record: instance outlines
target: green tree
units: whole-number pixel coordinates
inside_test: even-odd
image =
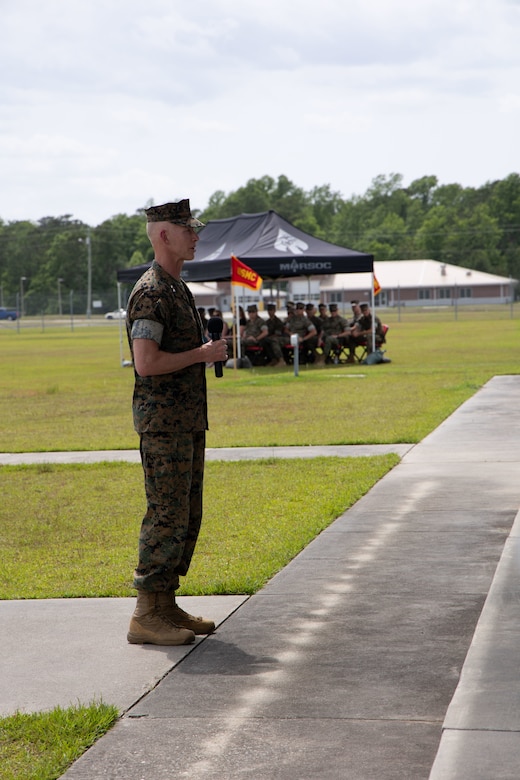
[[[520,281],[520,174],[514,173],[501,180],[488,185],[490,214],[499,222],[501,235],[498,245],[499,250],[505,261],[505,267],[507,275]],[[520,296],[520,284],[516,289]]]
[[[116,281],[117,270],[129,266],[132,257],[136,251],[143,257],[145,262],[152,257],[153,251],[146,234],[146,221],[143,215],[137,213],[131,217],[121,214],[115,216],[96,227],[92,233],[92,246],[94,273],[93,278],[93,284],[100,289],[115,285]]]
[[[501,254],[498,247],[501,235],[500,228],[496,219],[492,217],[486,204],[481,204],[472,210],[470,214],[462,217],[455,217],[450,231],[446,237],[444,248],[444,259],[449,262],[455,262],[460,265],[489,273],[502,275],[506,274],[505,259]]]
[[[28,292],[32,280],[37,272],[43,260],[44,251],[39,242],[37,225],[29,221],[16,221],[4,225],[0,237],[0,270],[2,281],[4,300],[9,299],[14,307],[21,285],[21,278],[24,277],[24,291]]]
[[[422,207],[423,213],[432,205],[435,191],[438,186],[438,180],[436,176],[425,176],[421,178],[414,180],[405,191],[412,201],[418,201]]]
[[[324,238],[332,234],[334,221],[337,215],[340,211],[343,203],[340,193],[336,191],[331,191],[330,184],[314,187],[309,194],[308,199],[318,232],[313,233],[319,237]]]
[[[297,219],[306,217],[306,210],[308,206],[308,197],[302,189],[297,187],[285,176],[281,175],[276,180],[269,176],[265,176],[259,179],[250,179],[245,185],[234,192],[227,195],[219,191],[212,196],[208,208],[203,211],[201,219],[206,222],[212,219],[220,219],[236,216],[242,213],[259,213],[273,209],[285,218],[294,223]]]
[[[339,208],[332,221],[330,232],[328,239],[337,244],[345,247],[354,248],[360,251],[368,252],[368,238],[367,234],[370,226],[370,205],[367,199],[356,196],[352,200],[343,202]]]
[[[366,241],[364,244],[367,248],[366,250],[379,260],[391,260],[402,259],[407,256],[407,252],[408,236],[405,222],[401,217],[393,213],[389,213],[385,217],[378,225],[367,232]]]

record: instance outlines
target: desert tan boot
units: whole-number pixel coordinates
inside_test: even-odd
[[[161,593],[156,595],[158,596],[158,606],[161,615],[164,615],[168,620],[185,629],[190,629],[195,635],[202,635],[212,633],[215,629],[215,623],[211,620],[191,615],[179,607],[175,600],[175,594]]]
[[[159,608],[158,601],[161,594],[147,591],[138,590],[136,607],[131,619],[127,637],[128,642],[133,644],[182,645],[193,643],[195,639],[195,635],[193,631],[172,622]]]

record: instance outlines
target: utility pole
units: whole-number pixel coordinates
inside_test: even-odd
[[[62,284],[64,280],[62,278],[58,278],[57,283],[58,281],[58,313],[60,317],[62,314],[62,303],[61,288],[61,284]]]
[[[24,317],[25,313],[24,298],[24,283],[27,279],[27,277],[21,275],[20,280],[20,317]]]
[[[86,316],[89,320],[91,316],[92,281],[92,264],[91,241],[91,236],[90,227],[87,227],[87,235],[85,239],[79,237],[77,241],[81,243],[85,242],[87,249],[87,295]]]
[[[86,313],[87,319],[91,319],[91,310],[92,288],[92,262],[91,241],[90,226],[87,229],[87,235],[86,239],[87,249],[87,304]]]

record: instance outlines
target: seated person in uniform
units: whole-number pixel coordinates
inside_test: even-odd
[[[284,364],[281,348],[278,342],[270,340],[267,324],[263,318],[258,314],[258,310],[256,304],[252,304],[247,307],[248,317],[243,333],[242,338],[243,351],[245,352],[248,346],[259,346],[263,347],[271,365],[280,365]]]
[[[306,314],[308,318],[314,325],[316,329],[318,340],[318,347],[323,347],[322,334],[322,320],[317,311],[316,306],[312,303],[308,303],[305,308]]]
[[[379,346],[384,342],[384,333],[382,324],[379,318],[375,315],[375,347],[373,344],[372,321],[372,314],[369,306],[366,302],[360,305],[362,316],[356,324],[353,331],[353,336],[356,341],[357,345],[366,345],[369,353],[373,352],[374,348]]]
[[[329,306],[330,316],[326,318],[323,323],[323,353],[325,360],[328,360],[332,350],[339,351],[344,344],[343,339],[348,333],[348,324],[346,320],[339,315],[337,303],[331,303]]]
[[[357,335],[357,324],[361,318],[362,314],[359,302],[358,300],[351,301],[352,313],[352,317],[348,322],[346,333],[343,339],[344,346],[348,349],[349,355],[347,361],[349,363],[355,363],[355,350],[359,343],[356,337]]]
[[[270,302],[267,306],[268,319],[266,321],[269,337],[269,346],[273,354],[273,357],[270,364],[274,366],[286,364],[283,358],[282,347],[286,345],[290,336],[284,323],[276,314],[276,305]]]
[[[294,315],[295,311],[295,303],[289,300],[286,302],[286,306],[287,316],[285,320],[285,323],[287,326],[290,320]]]
[[[305,304],[302,302],[298,302],[295,307],[294,314],[286,324],[290,334],[297,334],[298,338],[299,348],[305,359],[311,358],[311,362],[316,359],[316,355],[315,351],[318,343],[318,338],[315,325],[308,319],[305,313]]]
[[[327,309],[327,305],[324,303],[319,303],[318,308],[318,316],[323,326],[323,322],[327,319],[328,319]]]

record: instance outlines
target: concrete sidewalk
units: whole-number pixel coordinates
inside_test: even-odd
[[[265,447],[206,448],[206,461],[226,461],[255,460],[275,457],[280,458],[313,458],[322,456],[359,457],[395,453],[403,456],[412,448],[413,444],[382,444],[374,445],[299,446]],[[13,465],[55,463],[90,463],[108,461],[122,461],[140,463],[140,455],[138,450],[119,450],[109,451],[44,452],[28,453],[0,453],[0,465]]]
[[[493,780],[518,778],[520,762],[520,685],[517,667],[520,632],[519,566],[520,522],[517,513],[520,502],[520,376],[496,377],[419,445],[409,447],[400,464],[328,528],[255,596],[233,602],[206,602],[201,610],[220,621],[216,633],[185,649],[127,646],[124,639],[130,605],[124,600],[53,602],[5,602],[1,604],[3,679],[9,679],[6,689],[27,685],[27,710],[53,706],[53,692],[69,694],[82,677],[92,685],[81,688],[81,701],[93,690],[126,711],[116,726],[65,773],[67,780],[172,780],[178,778],[280,780]],[[44,676],[46,689],[38,703],[29,697]],[[112,668],[101,685],[105,663]],[[27,642],[28,625],[35,642]]]

